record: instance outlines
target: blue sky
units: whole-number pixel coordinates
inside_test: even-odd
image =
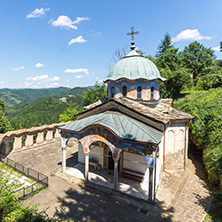
[[[207,47],[214,48],[217,59],[222,59],[222,53],[217,51],[219,44],[222,39],[222,15],[221,11],[222,5],[222,0],[158,0],[154,1],[146,0],[124,0],[65,0],[61,1],[57,0],[46,1],[38,0],[0,0],[0,19],[1,23],[0,46],[0,88],[40,88],[64,86],[72,87],[93,85],[97,81],[101,82],[109,74],[108,66],[113,65],[110,58],[117,47],[130,47],[131,38],[126,35],[132,25],[139,34],[135,36],[136,46],[146,53],[145,55],[155,55],[156,48],[167,31],[174,40],[174,44],[181,52],[187,44],[197,40]]]

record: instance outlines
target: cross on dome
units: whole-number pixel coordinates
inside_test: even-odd
[[[134,36],[135,34],[139,34],[139,32],[137,31],[134,32],[134,28],[132,25],[131,30],[131,32],[129,33],[127,33],[127,35],[131,35],[131,40],[132,40],[131,44],[131,48],[130,46],[131,50],[134,50],[136,47],[133,45],[135,44],[134,39],[135,39]]]
[[[138,31],[134,32],[134,27],[132,25],[131,29],[131,33],[127,33],[127,35],[131,35],[132,36],[131,39],[133,42],[134,38],[134,34],[139,34],[139,32]]]

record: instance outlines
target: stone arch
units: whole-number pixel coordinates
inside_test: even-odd
[[[80,141],[82,144],[84,151],[84,153],[89,153],[90,149],[90,145],[94,143],[95,142],[102,142],[106,144],[110,149],[112,153],[114,159],[115,157],[115,160],[118,156],[118,152],[119,154],[120,150],[116,148],[114,144],[109,141],[105,138],[101,136],[96,134],[91,134],[93,135],[88,135],[80,139]]]
[[[178,138],[179,142],[178,140],[179,147],[179,151],[180,150],[184,149],[185,141],[185,134],[183,129],[180,129],[178,133]]]

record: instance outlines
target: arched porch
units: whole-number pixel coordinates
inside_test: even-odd
[[[112,189],[115,190],[120,190],[119,181],[119,169],[122,176],[124,171],[127,174],[131,174],[134,178],[138,177],[137,173],[145,174],[148,170],[148,178],[147,185],[148,199],[152,202],[155,198],[155,193],[156,163],[157,144],[161,141],[162,134],[154,129],[150,130],[150,127],[143,125],[139,122],[127,117],[120,115],[111,115],[111,121],[109,121],[110,115],[106,114],[99,114],[71,123],[64,127],[61,127],[63,156],[62,171],[65,172],[65,151],[66,143],[70,137],[74,137],[78,139],[82,147],[84,157],[84,176],[86,183],[89,179],[90,153],[94,145],[99,143],[104,144],[110,151],[114,164]],[[143,163],[147,164],[143,173],[135,170],[135,166],[136,159],[131,161],[131,169],[124,167],[124,161],[122,164],[121,156],[128,149],[134,150],[140,154],[136,158],[143,160]],[[104,169],[104,162],[96,160]],[[155,137],[151,134],[155,130]],[[135,152],[133,153],[134,157],[136,157]],[[91,119],[93,123],[89,124]],[[123,126],[125,122],[127,126]],[[140,160],[136,162],[138,164]],[[102,118],[105,117],[105,120]]]

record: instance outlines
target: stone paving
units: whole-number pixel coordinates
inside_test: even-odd
[[[75,178],[64,173],[60,173],[61,165],[61,152],[60,141],[14,153],[10,153],[8,157],[26,166],[35,169],[49,177],[49,188],[24,201],[24,205],[35,204],[39,203],[39,210],[47,209],[46,212],[52,216],[56,209],[64,208],[66,217],[70,217],[77,213],[76,218],[80,221],[203,221],[207,211],[211,205],[212,198],[203,180],[203,174],[201,170],[201,164],[197,157],[191,156],[188,162],[186,171],[174,172],[169,172],[163,173],[162,181],[157,193],[157,200],[158,204],[151,206],[149,211],[144,213],[142,210],[138,213],[138,209],[122,201],[116,199],[111,195],[102,191],[85,185],[83,180]],[[67,168],[69,169],[77,163],[77,146],[67,148]]]

